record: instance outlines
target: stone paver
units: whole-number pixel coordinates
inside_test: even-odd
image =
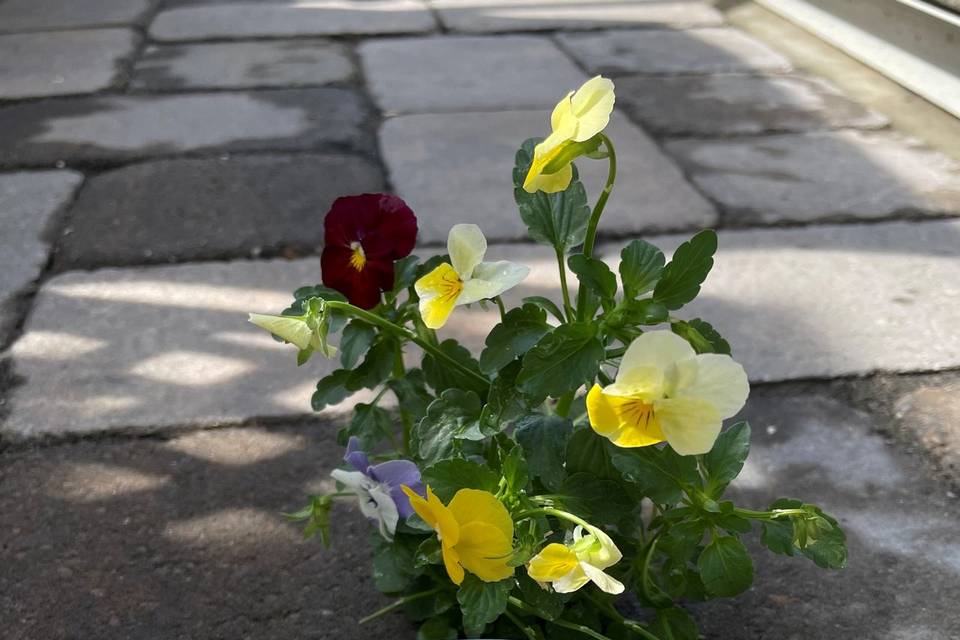
[[[667,143],[667,151],[676,157],[696,184],[725,208],[728,220],[740,223],[869,218],[880,218],[905,213],[960,213],[960,163],[897,133],[842,131],[833,132],[757,137],[735,140],[688,139]]]
[[[618,105],[653,131],[669,134],[721,135],[808,131],[846,127],[859,128],[879,128],[889,123],[885,117],[846,98],[833,86],[823,80],[798,76],[766,76],[724,74],[703,76],[638,76],[618,78],[616,84]]]
[[[533,36],[467,37],[461,36],[439,36],[441,37],[374,40],[362,44],[359,51],[370,90],[382,109],[390,113],[483,110],[538,107],[552,108],[559,98],[585,81],[586,77],[548,38]]]
[[[260,156],[156,161],[132,165],[93,177],[80,192],[59,245],[54,266],[60,269],[225,257],[255,256],[280,249],[311,253],[321,244],[323,239],[323,216],[335,198],[343,194],[382,191],[384,186],[380,169],[358,157],[329,155]]]
[[[349,80],[354,73],[353,66],[344,47],[339,44],[321,40],[295,40],[291,41],[171,45],[149,46],[135,67],[131,85],[135,89],[168,90],[204,88],[243,88],[316,85]]]
[[[755,390],[744,414],[753,426],[751,454],[739,479],[734,482],[731,497],[742,505],[761,509],[778,497],[800,498],[818,504],[838,518],[848,535],[849,565],[842,571],[826,572],[805,559],[772,555],[757,543],[758,532],[748,537],[755,566],[755,586],[737,598],[713,601],[692,607],[706,637],[739,640],[826,638],[949,640],[960,636],[960,611],[952,604],[960,594],[956,577],[960,574],[960,539],[956,534],[960,506],[944,485],[929,480],[928,470],[915,456],[905,455],[903,446],[887,446],[875,432],[884,422],[834,399],[827,390],[811,391],[792,386],[782,390]]]
[[[761,42],[736,29],[728,28],[704,28],[685,30],[638,30],[608,31],[585,34],[562,34],[558,36],[560,42],[572,55],[593,72],[608,74],[640,73],[645,74],[699,74],[750,71],[788,71],[791,65],[785,58]]]
[[[0,32],[16,32],[67,28],[72,29],[84,27],[127,25],[136,22],[154,5],[153,0],[84,0],[80,2],[73,0],[3,0],[0,4]],[[52,36],[44,34],[44,39]]]
[[[0,574],[0,608],[5,640],[76,638],[166,640],[173,638],[256,638],[265,640],[381,637],[412,638],[415,632],[401,616],[387,616],[357,628],[358,619],[391,602],[376,591],[371,575],[370,525],[360,515],[353,500],[334,506],[333,547],[325,550],[319,540],[302,541],[300,525],[286,522],[281,515],[306,505],[308,494],[333,489],[327,473],[341,463],[342,449],[334,443],[338,425],[319,422],[273,429],[255,428],[219,430],[185,435],[170,440],[140,439],[118,444],[90,441],[68,446],[9,453],[0,458],[0,507],[4,513],[0,536],[5,568]]]
[[[673,28],[719,25],[723,22],[723,15],[704,2],[685,2],[669,1],[659,2],[627,0],[491,0],[431,0],[431,4],[437,11],[442,22],[452,30],[468,32],[493,32],[637,26],[667,26]]]
[[[118,86],[122,80],[121,63],[134,52],[138,39],[134,32],[126,29],[95,29],[38,34],[20,34],[0,35],[0,100],[87,93]]]
[[[927,382],[897,397],[893,407],[898,426],[923,447],[938,464],[942,471],[956,482],[960,484],[960,378],[956,378],[945,384],[938,384]]]
[[[16,295],[36,279],[47,262],[49,249],[48,227],[51,219],[63,209],[82,180],[82,174],[70,171],[0,173],[0,283],[0,346],[4,346],[17,319]]]
[[[364,100],[353,90],[336,88],[270,90],[249,92],[156,96],[107,96],[68,100],[54,100],[0,108],[0,164],[49,163],[60,160],[97,161],[115,161],[175,154],[198,150],[219,151],[313,149],[322,147],[326,152],[340,147],[369,148],[373,144],[363,125],[370,112]]]
[[[890,223],[744,231],[721,231],[716,263],[698,299],[680,312],[681,317],[702,317],[712,323],[733,346],[734,354],[754,381],[841,377],[877,371],[895,372],[944,370],[960,366],[960,337],[955,330],[960,318],[960,221],[939,221],[924,223]],[[650,239],[659,246],[676,247],[681,237]],[[601,250],[612,262],[619,257],[619,245]]]
[[[404,116],[388,119],[381,130],[381,145],[393,186],[420,216],[420,242],[444,243],[451,225],[461,222],[475,222],[483,226],[491,239],[520,239],[528,237],[526,229],[519,217],[513,198],[511,168],[516,150],[525,138],[545,135],[550,127],[548,111],[513,111],[509,112]],[[621,175],[629,177],[619,182],[606,210],[602,227],[605,232],[622,234],[654,229],[674,229],[705,226],[716,222],[715,212],[707,202],[686,184],[678,170],[643,132],[616,113],[608,132],[617,145]],[[607,162],[583,160],[579,164],[591,203],[595,201],[606,180]]]
[[[173,8],[159,13],[148,30],[152,38],[161,41],[197,40],[215,38],[275,37],[321,35],[355,35],[397,33],[420,33],[432,30],[435,26],[435,21],[425,4],[419,0],[311,0],[307,2],[279,3],[248,3],[216,4]]]

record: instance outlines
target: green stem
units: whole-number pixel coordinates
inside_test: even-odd
[[[506,312],[504,304],[500,295],[493,298],[496,303],[499,309],[501,321],[505,321]]]
[[[570,391],[559,398],[555,410],[557,415],[564,417],[568,416],[570,408],[575,396],[575,391]]]
[[[404,408],[403,399],[394,389],[394,393],[397,398],[403,430],[402,444],[404,454],[410,456],[410,443],[413,421],[409,412]],[[403,352],[401,343],[397,343],[392,374],[394,379],[400,380],[405,377],[406,373],[405,365],[403,359]]]
[[[524,511],[517,515],[518,520],[534,515],[549,515],[563,519],[582,526],[589,529],[593,527],[588,522],[577,516],[568,512],[553,508],[547,507],[532,509]]]
[[[758,520],[772,520],[783,517],[802,516],[808,515],[803,509],[777,509],[769,511],[758,511],[746,509],[735,508],[733,512],[734,514],[744,518]]]
[[[574,312],[571,303],[567,281],[566,272],[566,266],[563,252],[558,248],[556,251],[556,257],[560,276],[560,280],[565,314],[569,323],[574,320]]]
[[[504,611],[505,616],[521,631],[528,640],[538,640],[536,633],[513,613],[508,609]]]
[[[362,625],[396,609],[409,602],[432,595],[441,591],[441,586],[433,589],[421,592],[400,598],[392,603],[363,618],[358,621],[358,625]]]
[[[546,614],[511,595],[508,599],[508,603],[515,608],[521,611],[541,618],[557,626],[579,632],[597,640],[612,640],[608,637],[585,626],[560,619],[552,619]]]
[[[333,309],[340,310],[368,323],[393,333],[416,344],[432,356],[460,372],[464,375],[486,386],[490,386],[490,381],[483,375],[467,367],[450,356],[434,344],[418,335],[377,315],[345,302],[337,301],[327,301],[323,303]]]
[[[592,257],[595,244],[597,230],[599,222],[616,180],[617,172],[617,159],[615,149],[610,139],[601,132],[600,136],[608,153],[609,164],[607,181],[596,203],[589,220],[582,252],[587,258]],[[585,320],[584,315],[586,308],[586,300],[587,292],[585,288],[581,288],[578,295],[577,306],[579,320]]]

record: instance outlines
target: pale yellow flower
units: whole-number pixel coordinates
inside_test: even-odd
[[[686,340],[669,331],[646,332],[631,343],[623,357],[615,382],[603,388],[596,384],[588,393],[587,406],[590,423],[594,431],[621,447],[643,447],[666,440],[675,451],[683,456],[709,452],[721,430],[723,420],[736,414],[743,406],[749,393],[748,379],[741,365],[727,355],[717,354],[697,354]]]
[[[544,173],[548,166],[573,144],[590,140],[607,126],[615,102],[614,83],[606,78],[597,76],[585,82],[576,92],[572,91],[557,104],[551,115],[551,134],[535,147],[534,157],[522,188],[531,194],[537,191],[558,192],[567,188],[572,178],[572,165],[568,161],[561,167],[551,167],[551,173]]]
[[[451,228],[448,238],[448,253],[452,263],[444,263],[419,279],[415,284],[415,289],[420,299],[419,308],[425,325],[432,329],[440,328],[445,324],[454,307],[495,297],[521,282],[529,272],[529,268],[509,261],[483,262],[488,244],[479,226],[471,224],[457,224]]]
[[[622,554],[610,538],[602,531],[595,527],[588,527],[585,535],[583,527],[578,525],[573,534],[573,542],[568,545],[553,543],[546,546],[528,564],[528,575],[539,583],[550,583],[558,593],[569,593],[579,589],[591,581],[606,593],[615,594],[623,593],[625,586],[603,570],[615,564],[622,558]]]

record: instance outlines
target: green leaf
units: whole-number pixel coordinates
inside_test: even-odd
[[[660,504],[672,504],[679,501],[685,484],[695,485],[699,479],[695,458],[691,456],[680,456],[669,447],[658,448],[653,445],[641,448],[619,450],[613,454],[612,461],[615,467],[620,470],[625,480],[636,484],[645,496]]]
[[[679,607],[675,606],[669,608],[656,610],[656,618],[650,626],[650,631],[663,640],[699,640],[699,632],[694,618],[686,611]]]
[[[421,625],[416,636],[416,640],[456,640],[458,636],[455,628],[451,627],[447,619],[443,617],[436,617],[428,620]]]
[[[562,615],[565,604],[569,597],[555,592],[545,590],[524,572],[519,572],[517,576],[518,585],[523,600],[551,620],[558,618]]]
[[[749,424],[745,422],[738,422],[721,433],[710,452],[705,455],[703,460],[708,474],[707,492],[711,497],[716,498],[721,495],[727,486],[741,471],[750,450],[750,442],[751,430]]]
[[[439,461],[424,469],[422,474],[423,480],[444,503],[448,503],[459,490],[465,488],[482,490],[495,493],[499,482],[499,476],[487,467],[464,459],[453,458]]]
[[[565,478],[564,464],[567,442],[573,430],[572,422],[563,417],[540,414],[530,414],[519,421],[513,435],[523,448],[527,460],[530,476],[539,478],[550,491],[559,489]]]
[[[570,185],[561,193],[548,193],[541,191],[531,194],[523,190],[522,185],[533,159],[534,148],[539,141],[535,139],[527,139],[517,153],[513,173],[514,186],[514,198],[518,206],[521,218],[528,228],[530,235],[535,241],[551,246],[564,253],[573,247],[583,243],[590,214],[586,192],[579,178],[575,167]]]
[[[606,438],[598,435],[589,428],[581,428],[572,434],[567,445],[566,458],[566,468],[568,474],[584,472],[593,474],[600,478],[617,480],[621,480],[621,472],[612,464],[610,451],[613,447]]]
[[[375,584],[378,590],[384,593],[398,593],[409,587],[416,576],[410,569],[414,567],[413,555],[406,546],[398,544],[383,544],[376,552],[373,558],[373,576]]]
[[[514,578],[510,578],[499,582],[484,582],[469,572],[465,577],[457,594],[457,598],[463,615],[463,626],[468,637],[476,637],[482,634],[487,624],[493,622],[507,609],[508,595],[514,584]]]
[[[394,280],[393,293],[397,294],[413,285],[417,277],[417,269],[419,261],[418,257],[414,255],[409,255],[394,262]]]
[[[422,567],[442,564],[442,547],[440,542],[436,536],[431,535],[423,539],[423,540],[417,548],[414,557],[414,565],[418,567]]]
[[[487,386],[453,368],[443,362],[438,362],[429,354],[425,354],[422,363],[422,367],[427,383],[438,393],[448,389],[457,389],[470,390],[481,396],[487,394]],[[446,339],[439,345],[439,349],[458,362],[480,374],[479,366],[468,350],[453,339]]]
[[[568,476],[558,492],[564,496],[564,502],[569,508],[594,524],[615,524],[619,522],[632,511],[635,505],[617,481],[599,478],[589,472],[578,472]]]
[[[423,372],[419,369],[409,369],[403,378],[392,378],[386,383],[397,397],[400,407],[414,419],[419,420],[426,412],[427,407],[434,399],[427,390]]]
[[[617,288],[616,276],[603,261],[580,254],[576,254],[569,257],[568,262],[569,267],[577,276],[581,286],[597,294],[603,301],[613,301]]]
[[[708,323],[700,319],[695,319],[688,322],[678,321],[671,323],[671,330],[688,341],[697,353],[716,353],[729,355],[731,351],[729,343]]]
[[[526,304],[508,312],[502,321],[493,328],[486,339],[486,346],[480,356],[479,365],[481,371],[487,374],[494,374],[517,358],[522,356],[546,334],[550,331],[550,327],[546,322],[546,311],[533,304]]]
[[[480,417],[480,431],[491,435],[502,431],[506,428],[516,419],[527,413],[534,407],[541,405],[545,397],[537,398],[531,398],[523,395],[516,387],[516,378],[520,370],[521,361],[515,361],[501,370],[496,378],[492,381],[488,395]]]
[[[793,557],[798,551],[822,568],[839,569],[846,566],[847,558],[846,536],[836,520],[814,505],[804,503],[798,500],[782,498],[771,503],[769,510],[788,509],[803,509],[806,513],[800,516],[783,517],[763,522],[762,527],[761,542],[772,552]]]
[[[824,520],[830,524],[831,528],[827,529],[822,528],[822,524],[818,528],[816,541],[802,549],[802,553],[820,567],[827,569],[841,569],[846,566],[848,554],[845,534],[836,520],[812,505],[807,505],[813,508]]]
[[[597,336],[597,328],[593,323],[579,322],[560,326],[545,336],[524,355],[522,368],[517,378],[517,384],[522,391],[531,395],[542,395],[559,396],[569,391],[574,390],[593,379],[599,370],[599,365],[605,354],[604,346]]]
[[[351,421],[347,428],[342,431],[338,439],[341,445],[346,445],[349,436],[356,436],[360,439],[363,450],[369,450],[381,441],[390,437],[393,433],[394,426],[392,417],[388,411],[372,404],[361,403],[355,407]]]
[[[641,300],[625,300],[601,319],[606,327],[616,329],[626,327],[631,327],[660,324],[666,322],[669,318],[669,312],[666,307],[650,299]]]
[[[438,460],[454,456],[460,449],[459,439],[466,437],[473,437],[475,433],[479,433],[478,422],[480,411],[480,399],[474,392],[457,389],[448,389],[430,404],[424,417],[413,429],[411,443],[424,463],[429,465]]]
[[[372,389],[388,379],[392,372],[396,346],[393,339],[380,339],[367,352],[362,363],[353,369],[347,383],[347,388],[352,391],[364,388]]]
[[[317,383],[316,390],[313,394],[311,400],[311,405],[314,411],[320,411],[329,406],[334,405],[342,401],[352,393],[346,386],[352,372],[344,369],[340,369],[324,377]]]
[[[621,261],[619,267],[625,298],[630,299],[634,298],[653,289],[661,276],[665,261],[664,255],[660,249],[642,240],[637,239],[629,243],[621,252]]]
[[[737,538],[730,536],[717,536],[705,547],[698,560],[698,566],[705,588],[709,594],[719,597],[732,597],[744,592],[753,583],[753,564],[745,547]]]
[[[501,464],[502,468],[502,474],[506,482],[508,492],[515,494],[526,488],[529,481],[529,469],[521,446],[514,446],[503,459]]]
[[[354,320],[345,326],[339,346],[341,359],[341,364],[344,369],[352,369],[370,346],[376,336],[375,328],[365,322]]]
[[[555,317],[559,322],[564,323],[566,320],[560,308],[551,300],[542,296],[527,296],[521,300],[525,304],[533,304],[543,309]]]
[[[661,276],[654,289],[653,299],[671,310],[678,309],[695,298],[713,265],[713,256],[717,248],[717,236],[713,230],[705,230],[697,234],[690,240],[680,245],[674,254],[671,262],[664,267]]]

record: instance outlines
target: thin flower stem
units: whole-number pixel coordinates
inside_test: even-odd
[[[400,598],[392,603],[363,618],[358,621],[358,625],[362,625],[375,619],[400,607],[409,602],[432,595],[441,591],[441,586],[436,588]]]
[[[587,528],[593,527],[580,517],[565,511],[549,507],[543,507],[524,511],[517,515],[517,520],[534,515],[549,515],[563,519]]]
[[[504,304],[500,295],[493,298],[496,303],[499,309],[501,321],[505,321],[506,312]]]
[[[410,456],[410,442],[413,423],[411,415],[404,407],[403,399],[398,392],[394,388],[394,394],[397,398],[403,431],[402,444],[405,455]],[[406,374],[405,365],[403,359],[403,351],[401,343],[397,343],[393,368],[393,378],[399,380],[404,378]]]
[[[572,322],[575,316],[571,303],[567,281],[566,272],[566,266],[562,249],[556,248],[556,256],[560,277],[560,281],[565,314],[568,322]]]
[[[444,352],[439,347],[404,327],[395,324],[377,315],[345,302],[337,301],[327,301],[323,303],[333,309],[340,310],[368,323],[391,332],[418,345],[429,354],[465,375],[486,386],[490,386],[490,381],[483,375],[465,366]]]
[[[802,516],[808,513],[802,509],[777,509],[769,511],[758,511],[746,509],[735,508],[733,513],[741,517],[757,520],[772,520],[783,517]]]
[[[611,640],[610,638],[586,626],[560,619],[552,619],[546,614],[513,596],[508,597],[508,603],[515,608],[521,611],[541,618],[557,626],[579,632],[597,640]]]
[[[615,149],[611,140],[605,134],[601,133],[599,135],[608,153],[609,164],[607,181],[596,203],[589,220],[582,252],[587,258],[592,257],[596,239],[596,235],[599,222],[616,180],[617,172],[617,159]],[[586,310],[587,290],[581,286],[578,296],[577,304],[578,320],[587,320],[584,316]]]

